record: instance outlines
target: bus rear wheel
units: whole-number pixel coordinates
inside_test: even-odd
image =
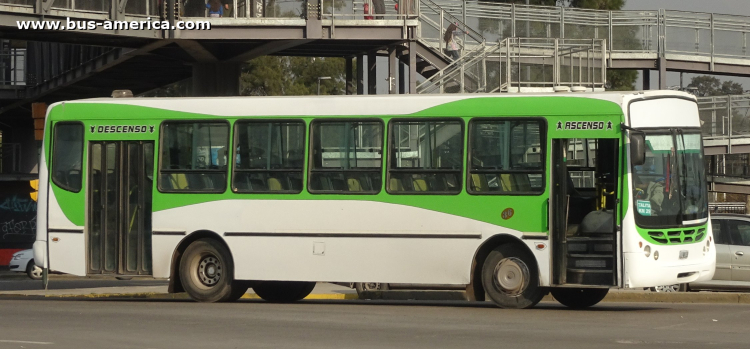
[[[603,300],[608,293],[609,289],[605,289],[587,288],[583,289],[575,288],[556,288],[551,290],[552,296],[560,303],[568,307],[578,309],[590,307],[597,304],[602,300]]]
[[[253,289],[260,298],[269,302],[280,303],[289,303],[301,300],[308,296],[312,291],[317,283],[313,282],[276,281],[275,281],[263,281],[253,285]]]
[[[233,280],[234,276],[233,262],[229,251],[224,245],[213,239],[199,239],[190,244],[185,251],[180,263],[179,272],[183,287],[190,297],[198,302],[224,302],[238,300],[247,290],[247,284]]]
[[[546,289],[539,286],[539,280],[535,258],[525,250],[523,246],[512,244],[504,244],[491,251],[484,262],[482,270],[482,283],[486,293],[495,304],[502,308],[530,308],[537,304],[546,295]]]

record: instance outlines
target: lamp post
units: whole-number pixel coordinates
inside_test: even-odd
[[[321,80],[329,80],[332,78],[329,76],[322,76],[317,78],[317,95],[320,95],[320,88]]]

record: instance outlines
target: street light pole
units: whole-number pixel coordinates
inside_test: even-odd
[[[320,88],[321,80],[328,80],[332,78],[329,76],[322,76],[317,78],[317,95],[320,95]]]

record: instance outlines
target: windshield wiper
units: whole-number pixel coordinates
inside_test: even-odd
[[[684,135],[682,129],[677,129],[676,132],[679,133],[682,144],[682,154],[680,154],[679,149],[676,153],[676,157],[681,160],[680,172],[678,175],[679,179],[678,184],[681,186],[680,191],[680,219],[681,223],[684,222],[684,216],[686,207],[684,207],[685,203],[685,200],[687,200],[687,176],[688,174],[685,155],[687,150]]]

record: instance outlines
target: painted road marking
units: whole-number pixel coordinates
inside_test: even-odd
[[[26,344],[30,344],[47,345],[51,345],[55,343],[50,342],[41,342],[29,341],[9,340],[0,340],[0,343],[9,343]]]

